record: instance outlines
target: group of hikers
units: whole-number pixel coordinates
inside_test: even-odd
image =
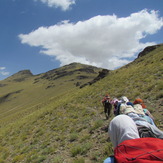
[[[126,162],[135,163],[144,163],[149,162],[156,163],[163,162],[163,132],[156,126],[154,122],[154,118],[150,112],[146,107],[142,99],[138,98],[133,102],[130,102],[126,96],[122,96],[119,101],[117,98],[110,99],[110,95],[106,94],[102,101],[104,108],[104,112],[107,120],[109,119],[112,107],[113,107],[113,112],[115,116],[111,121],[108,127],[108,132],[109,136],[114,148],[114,156],[107,157],[104,161],[104,163],[128,163]]]

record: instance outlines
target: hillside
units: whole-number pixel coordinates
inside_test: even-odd
[[[102,69],[87,65],[83,65],[78,63],[72,63],[72,64],[64,66],[60,68],[48,71],[48,72],[37,75],[33,75],[29,70],[22,70],[15,74],[0,82],[0,126],[11,122],[21,116],[22,117],[27,114],[31,113],[41,106],[43,103],[47,103],[49,99],[55,98],[64,95],[65,92],[74,91],[78,89],[82,85],[94,79],[99,73]]]
[[[103,162],[104,159],[113,152],[111,144],[105,131],[100,129],[107,125],[114,115],[108,120],[105,119],[101,102],[102,97],[107,93],[114,97],[118,98],[125,94],[131,101],[138,97],[144,99],[145,103],[156,119],[155,122],[160,129],[163,129],[163,81],[163,56],[163,45],[158,45],[150,50],[148,48],[138,55],[139,57],[133,62],[114,71],[109,71],[106,77],[93,84],[88,84],[81,89],[78,87],[91,81],[98,76],[100,69],[95,68],[94,73],[90,73],[87,68],[83,72],[80,64],[73,64],[65,66],[60,69],[53,70],[46,73],[34,76],[30,71],[20,72],[0,82],[0,122],[1,126],[0,131],[0,162],[15,163],[19,162],[28,163],[30,162],[35,163],[43,162],[44,163],[84,163]]]

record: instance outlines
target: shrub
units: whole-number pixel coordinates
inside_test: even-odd
[[[70,136],[69,141],[72,142],[76,140],[77,140],[78,136],[78,133],[72,133]]]
[[[18,155],[13,158],[13,163],[19,162],[23,160],[24,159],[24,155]]]
[[[156,98],[155,99],[157,100],[163,98],[163,91],[161,91],[156,94]]]
[[[90,133],[94,130],[102,126],[103,125],[103,121],[101,120],[96,120],[93,125],[90,129]]]
[[[75,145],[71,150],[71,156],[74,157],[79,154],[82,155],[86,154],[89,149],[90,149],[92,145],[89,143],[85,143],[87,144],[79,145]]]
[[[107,143],[106,143],[103,149],[103,154],[107,156],[111,155],[112,153],[113,155],[113,151],[112,144],[113,143],[109,142]]]
[[[92,159],[90,160],[98,161],[99,160],[100,152],[94,152],[94,150],[91,154],[90,158]]]
[[[81,143],[84,142],[85,142],[85,141],[90,139],[90,135],[86,134],[88,135],[83,135],[80,141]]]
[[[41,154],[46,155],[47,155],[53,152],[53,148],[52,147],[48,147],[44,149],[43,149],[41,153]]]
[[[46,156],[41,155],[39,156],[38,157],[35,161],[35,162],[39,163],[44,161],[46,158]]]
[[[77,159],[72,162],[74,163],[85,163],[85,162],[84,158],[77,158]]]
[[[58,156],[57,157],[55,156],[54,160],[53,158],[53,163],[61,163],[62,162],[62,158]]]
[[[0,163],[5,163],[5,161],[1,159],[0,158]]]

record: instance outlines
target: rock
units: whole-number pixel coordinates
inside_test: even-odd
[[[107,76],[110,71],[111,70],[103,69],[104,70],[100,71],[98,76],[91,81],[80,86],[80,88],[82,88],[88,85],[91,85],[95,83],[103,78]]]
[[[143,56],[144,56],[150,52],[154,50],[158,47],[162,45],[163,44],[159,44],[157,45],[149,46],[144,49],[143,51],[138,54],[138,58],[142,57]]]

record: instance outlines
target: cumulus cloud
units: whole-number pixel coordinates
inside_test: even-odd
[[[5,71],[6,67],[0,67],[0,75],[6,76],[9,75],[9,72]]]
[[[69,9],[71,5],[75,4],[75,0],[34,0],[36,1],[40,1],[46,4],[50,7],[57,7],[55,8],[60,7],[63,11],[64,9],[64,11]]]
[[[109,69],[114,69],[122,66],[130,62],[140,50],[147,46],[155,44],[154,42],[141,43],[141,39],[142,39],[149,35],[155,34],[159,30],[163,27],[163,20],[159,17],[157,12],[152,10],[152,11],[143,10],[139,12],[134,13],[127,17],[118,18],[116,15],[95,16],[88,20],[83,21],[79,21],[75,23],[68,21],[63,21],[59,23],[52,26],[46,27],[41,27],[35,30],[28,34],[20,34],[19,37],[23,44],[28,44],[31,46],[41,47],[40,52],[46,55],[54,56],[56,60],[60,61],[61,66],[74,62],[79,62],[84,64],[88,64]]]

